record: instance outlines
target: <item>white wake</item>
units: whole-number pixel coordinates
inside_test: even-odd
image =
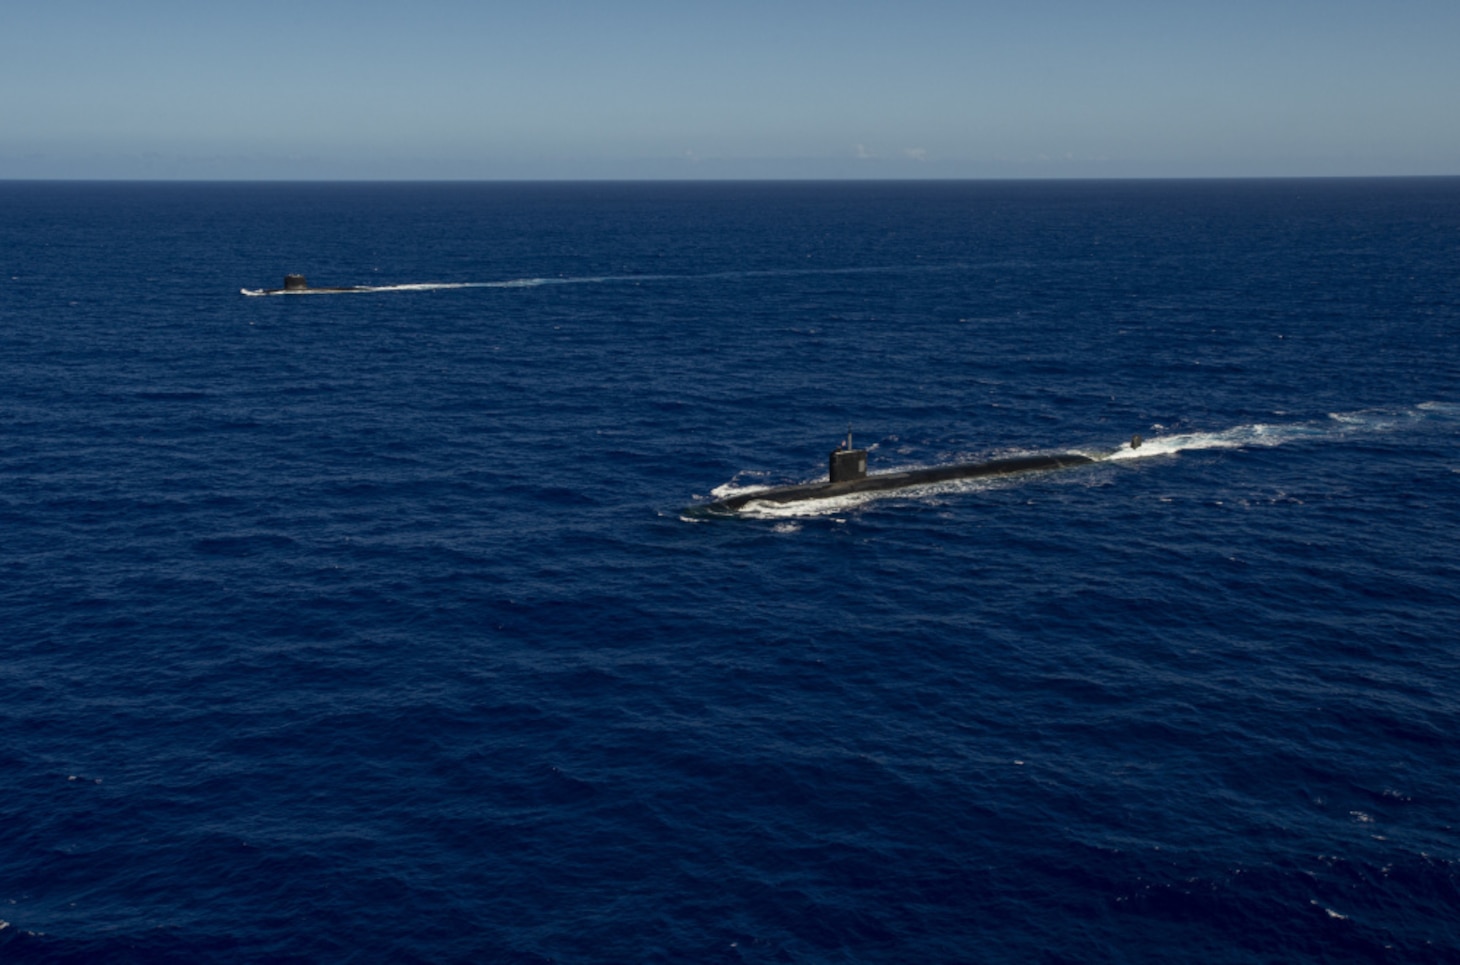
[[[531,288],[552,285],[605,284],[632,284],[648,282],[690,282],[731,279],[942,271],[956,270],[967,266],[961,265],[904,265],[900,266],[866,266],[862,267],[749,270],[680,275],[664,274],[637,274],[564,277],[533,277],[481,282],[435,282],[380,285],[341,286],[332,290],[328,287],[289,290],[279,289],[239,289],[244,296],[359,294],[390,292],[413,292],[458,289],[504,289]]]

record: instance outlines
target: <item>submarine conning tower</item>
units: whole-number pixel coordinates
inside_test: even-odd
[[[301,274],[286,274],[284,281],[284,291],[302,291],[308,288],[305,276]]]
[[[831,452],[829,458],[829,482],[834,483],[859,480],[866,478],[866,461],[867,451],[863,449],[853,449],[852,444],[852,435],[849,427],[844,445]]]

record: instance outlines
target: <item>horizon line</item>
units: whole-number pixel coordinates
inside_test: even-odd
[[[33,183],[264,184],[358,183],[363,184],[487,184],[491,183],[578,184],[605,183],[663,184],[714,183],[843,183],[876,184],[880,183],[1029,182],[1052,183],[1058,182],[1273,181],[1438,180],[1460,178],[1460,172],[1415,174],[1171,174],[1151,175],[1131,174],[1050,176],[1046,175],[936,176],[912,177],[780,176],[772,177],[740,176],[702,177],[620,177],[616,176],[472,177],[159,177],[126,176],[104,177],[39,176],[0,176],[0,183]]]

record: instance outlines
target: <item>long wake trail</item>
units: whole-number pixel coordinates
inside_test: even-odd
[[[336,288],[326,287],[289,290],[277,289],[240,289],[245,296],[353,294],[365,294],[389,292],[416,292],[461,289],[520,289],[559,285],[624,284],[709,281],[757,278],[911,273],[960,270],[969,266],[958,264],[953,265],[872,266],[866,267],[745,270],[678,275],[674,274],[633,274],[554,277],[530,277],[493,281],[431,282],[352,286]]]
[[[1336,441],[1358,436],[1382,434],[1401,430],[1429,419],[1453,419],[1460,415],[1460,406],[1444,403],[1430,402],[1407,408],[1376,408],[1343,413],[1330,413],[1327,418],[1293,423],[1255,423],[1212,432],[1179,433],[1146,439],[1139,447],[1125,447],[1104,456],[1104,460],[1123,461],[1169,455],[1191,450],[1256,448],[1278,446],[1293,442],[1316,441]]]

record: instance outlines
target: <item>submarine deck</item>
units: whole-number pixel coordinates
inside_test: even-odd
[[[1012,457],[981,462],[877,474],[840,482],[823,482],[777,487],[736,495],[695,508],[709,512],[736,512],[752,502],[788,503],[833,497],[853,493],[890,490],[948,481],[1068,468],[1093,463],[1096,459],[1077,453]]]
[[[245,294],[278,295],[294,295],[362,292],[371,290],[370,286],[320,286],[322,287],[292,288],[279,288],[255,290],[240,290]]]

